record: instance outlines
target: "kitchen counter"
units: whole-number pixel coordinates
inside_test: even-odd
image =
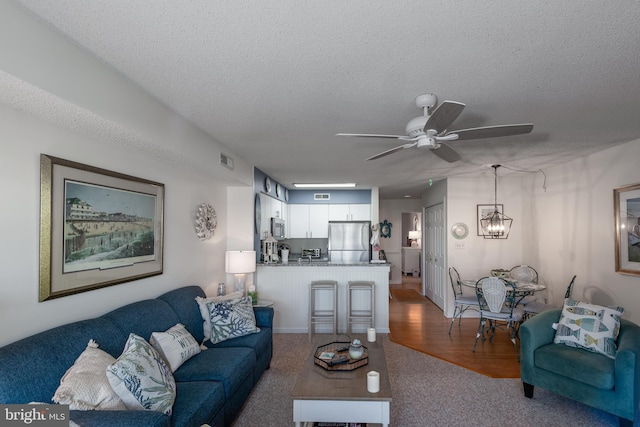
[[[258,264],[258,266],[271,267],[354,267],[382,267],[386,266],[390,267],[392,265],[389,263],[356,263],[350,264],[332,263],[328,261],[312,261],[310,264],[308,261],[304,261],[300,262],[296,261],[292,262],[287,263],[270,263]]]
[[[389,275],[391,263],[332,264],[328,262],[299,263],[296,261],[287,263],[257,264],[256,279],[255,283],[259,298],[272,301],[274,310],[273,331],[277,333],[308,333],[309,287],[311,282],[317,280],[335,280],[338,284],[338,333],[346,333],[347,286],[349,281],[371,281],[375,283],[375,328],[379,333],[389,333]],[[367,295],[355,293],[353,303],[355,308],[365,308],[368,303]],[[330,305],[329,295],[320,295],[318,301],[318,305]],[[330,325],[317,325],[317,333],[325,333],[330,331]],[[366,325],[354,325],[354,333],[366,333]]]

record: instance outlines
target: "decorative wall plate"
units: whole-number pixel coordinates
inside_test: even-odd
[[[270,193],[272,188],[271,179],[267,176],[265,179],[265,191],[268,193]]]
[[[213,236],[217,223],[217,219],[215,209],[209,204],[203,203],[198,206],[196,214],[195,231],[198,238],[202,240],[206,240]]]
[[[289,190],[287,189],[285,189],[285,201],[288,201],[289,199]]]
[[[281,196],[282,192],[282,188],[280,184],[277,184],[276,187],[276,196],[279,197]]]
[[[463,239],[467,237],[469,232],[467,225],[463,223],[456,223],[452,226],[451,230],[452,236],[457,239]]]

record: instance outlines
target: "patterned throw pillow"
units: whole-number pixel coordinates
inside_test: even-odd
[[[207,303],[212,302],[226,301],[236,299],[243,297],[243,292],[238,291],[222,296],[204,298],[200,297],[196,297],[195,299],[199,306],[200,312],[203,319],[204,342],[210,339],[211,327],[211,323],[210,318],[209,311],[207,307]]]
[[[245,297],[226,301],[208,302],[206,304],[211,324],[210,335],[210,341],[214,344],[225,340],[250,334],[260,332],[260,330],[256,325],[255,315],[253,309],[251,297]]]
[[[131,333],[125,345],[124,351],[116,361],[107,367],[107,376],[112,387],[128,408],[138,410],[142,409],[156,411],[171,415],[172,409],[176,394],[176,388],[175,381],[169,368],[161,356],[149,343],[139,336]]]
[[[179,323],[164,332],[155,332],[151,334],[150,343],[164,358],[173,372],[187,360],[201,351],[199,345],[195,339],[186,329],[183,324]]]
[[[110,385],[106,373],[107,366],[115,362],[115,358],[102,350],[98,349],[98,345],[94,340],[90,340],[86,348],[62,377],[60,384],[51,401],[60,404],[67,404],[71,410],[126,410],[127,406],[121,400]]]
[[[552,325],[556,331],[553,343],[581,348],[604,355],[615,360],[616,350],[616,341],[620,327],[620,319],[624,311],[623,307],[607,307],[580,302],[567,298],[564,304],[561,316],[558,323]]]

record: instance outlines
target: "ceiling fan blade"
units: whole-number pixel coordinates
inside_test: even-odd
[[[373,160],[392,154],[402,149],[415,147],[418,143],[409,143],[411,144],[406,144],[398,146],[380,153],[371,157],[367,158],[366,161]]]
[[[360,137],[382,138],[389,138],[398,139],[407,138],[406,135],[393,135],[371,134],[365,134],[343,133],[339,133],[335,135],[338,136]]]
[[[451,147],[444,143],[440,142],[440,147],[431,149],[433,153],[442,159],[450,163],[456,162],[461,159],[461,156]]]
[[[533,124],[514,124],[512,125],[503,125],[483,127],[465,129],[447,132],[444,136],[455,134],[458,135],[458,140],[464,140],[488,138],[500,137],[517,135],[529,133],[533,130]]]
[[[426,122],[424,129],[425,133],[430,129],[434,129],[438,134],[446,130],[456,119],[461,113],[465,107],[465,104],[453,101],[447,101],[445,100],[435,109]]]

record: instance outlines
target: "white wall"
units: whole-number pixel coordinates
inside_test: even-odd
[[[523,232],[528,226],[522,219],[521,206],[522,202],[521,185],[521,178],[513,175],[505,176],[498,175],[498,203],[504,205],[504,214],[513,218],[512,228],[508,239],[485,239],[477,234],[477,204],[494,204],[494,183],[493,170],[491,173],[470,177],[454,177],[448,179],[447,214],[447,238],[448,264],[456,268],[463,278],[478,278],[487,276],[491,269],[501,268],[506,269],[519,264],[526,263],[522,256],[521,244]],[[460,240],[454,239],[450,232],[451,226],[460,221],[469,227],[469,234],[467,238]],[[464,248],[456,248],[456,242],[464,243]]]
[[[0,345],[70,321],[94,317],[127,303],[156,296],[183,285],[200,284],[212,294],[216,283],[225,281],[224,251],[252,243],[252,167],[137,87],[125,78],[8,2],[0,2],[0,104],[0,194],[3,208],[0,212],[0,324],[5,325],[0,332]],[[164,271],[162,275],[38,303],[40,182],[39,153],[47,154],[165,184],[164,229]],[[218,227],[212,239],[202,242],[196,237],[193,228],[196,207],[203,202],[211,203],[217,211]],[[235,158],[235,170],[231,171],[217,164],[220,149]],[[233,236],[227,239],[229,223],[233,225]],[[241,190],[230,194],[228,186]]]
[[[640,182],[637,163],[640,158],[640,139],[574,161],[544,170],[547,179],[540,173],[515,173],[498,170],[498,203],[504,204],[506,214],[514,219],[512,230],[508,240],[485,240],[477,235],[476,204],[490,204],[493,200],[493,172],[470,176],[448,178],[446,190],[448,265],[456,267],[463,278],[477,278],[486,275],[491,268],[508,268],[520,264],[530,264],[539,271],[539,280],[547,286],[547,297],[552,304],[561,305],[566,288],[573,275],[577,275],[572,296],[577,299],[603,305],[618,305],[625,308],[624,318],[640,324],[640,276],[624,275],[615,272],[615,239],[613,197],[613,188]],[[469,225],[469,237],[463,240],[464,248],[455,248],[456,240],[449,233],[450,228],[456,221]],[[453,311],[451,290],[448,289],[445,315],[450,316]],[[442,197],[440,189],[435,188],[423,195],[423,203],[430,198],[430,193],[437,193],[436,200]]]
[[[605,305],[618,305],[626,308],[623,317],[640,324],[640,276],[626,275],[615,272],[615,239],[613,189],[619,187],[640,182],[638,161],[640,157],[640,140],[636,140],[545,171],[547,176],[546,193],[541,186],[541,177],[535,177],[535,184],[529,181],[528,186],[532,189],[534,202],[530,211],[532,227],[532,244],[526,247],[547,283],[552,285],[551,297],[554,303],[561,303],[567,285],[573,275],[577,275],[572,297]]]
[[[504,214],[514,219],[509,239],[485,239],[477,234],[477,204],[494,204],[494,177],[493,168],[473,176],[460,176],[447,179],[447,195],[446,212],[447,218],[446,233],[448,258],[446,267],[455,267],[463,279],[476,279],[488,276],[491,269],[508,269],[516,265],[530,263],[522,254],[522,237],[529,225],[522,218],[522,204],[521,177],[513,174],[505,175],[502,170],[498,169],[498,203],[504,205]],[[459,222],[466,224],[469,230],[468,237],[460,240],[454,238],[450,232],[452,225]],[[447,279],[447,295],[445,299],[446,315],[451,316],[453,312],[452,293],[448,276]],[[456,247],[456,243],[461,243],[464,247]],[[469,289],[469,295],[474,293]]]

